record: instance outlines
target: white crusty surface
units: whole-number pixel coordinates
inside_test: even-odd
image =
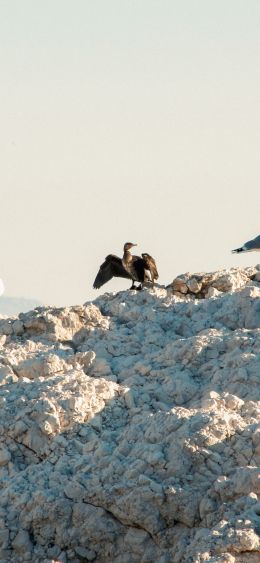
[[[203,274],[183,274],[167,288],[146,289],[140,292],[130,291],[102,295],[93,303],[60,309],[43,307],[15,318],[0,321],[0,562],[71,562],[94,561],[102,563],[199,563],[203,562],[256,563],[260,556],[260,476],[259,472],[260,452],[260,273],[258,267]]]

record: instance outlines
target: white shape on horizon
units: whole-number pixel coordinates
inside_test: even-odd
[[[1,278],[0,279],[0,296],[4,293],[5,289],[4,283],[3,282]]]

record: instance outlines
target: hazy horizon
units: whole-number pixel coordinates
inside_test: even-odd
[[[104,292],[128,288],[127,280],[113,280],[96,292],[91,287],[102,260],[110,253],[121,255],[124,242],[128,240],[138,244],[135,253],[148,252],[156,258],[160,275],[159,282],[168,284],[178,274],[188,271],[210,271],[225,267],[255,265],[260,261],[260,254],[232,255],[231,249],[260,234],[259,215],[259,178],[260,118],[259,114],[260,4],[255,0],[246,5],[242,0],[212,3],[205,0],[178,2],[173,0],[109,1],[78,0],[76,4],[63,0],[41,2],[11,0],[0,2],[1,60],[1,121],[0,142],[2,158],[1,175],[1,196],[2,211],[0,231],[2,241],[0,278],[5,282],[5,295],[37,299],[44,303],[60,305],[85,302]]]

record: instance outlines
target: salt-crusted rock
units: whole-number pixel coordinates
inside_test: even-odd
[[[9,451],[8,450],[8,449],[3,446],[1,447],[0,448],[0,466],[6,465],[11,460],[11,456]]]
[[[0,365],[0,386],[5,385],[8,383],[15,382],[18,380],[17,376],[15,375],[12,369],[9,365]]]
[[[28,531],[24,530],[19,530],[12,543],[12,546],[15,552],[19,554],[30,554],[32,550],[32,543],[31,543]]]
[[[208,298],[217,297],[221,295],[221,292],[216,288],[210,285],[205,293],[205,297]]]
[[[241,268],[233,268],[228,271],[224,270],[216,272],[191,274],[188,272],[174,279],[168,288],[173,294],[180,293],[185,293],[194,294],[199,298],[208,298],[217,296],[221,292],[227,292],[234,291],[243,287],[247,284],[260,281],[259,272],[256,266],[243,269]]]
[[[58,340],[58,341],[75,339],[77,341],[84,338],[85,334],[98,327],[105,329],[109,326],[108,320],[104,318],[98,308],[92,304],[84,306],[80,306],[62,309],[63,308],[46,308],[40,307],[29,313],[20,313],[18,322],[24,327],[25,335],[32,336],[40,336],[49,340]],[[3,334],[11,334],[14,324],[17,331],[17,321],[9,328],[8,321],[0,321],[0,328]]]
[[[18,563],[24,561],[78,563],[85,561],[125,563],[131,562],[188,563],[194,562],[255,563],[259,560],[260,494],[260,384],[260,301],[259,268],[237,269],[206,274],[183,274],[171,287],[102,295],[92,304],[62,309],[42,307],[13,319],[0,319],[0,551],[0,561]]]

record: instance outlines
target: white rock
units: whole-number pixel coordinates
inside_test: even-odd
[[[205,297],[210,298],[219,297],[217,296],[221,295],[221,293],[218,289],[212,286],[210,286],[205,294]]]
[[[12,382],[14,383],[18,381],[18,378],[14,373],[10,366],[0,366],[0,386],[2,386]]]
[[[243,557],[259,555],[258,536],[260,439],[259,435],[260,303],[256,268],[235,269],[209,273],[187,273],[179,277],[178,290],[157,288],[136,292],[125,291],[101,296],[94,303],[68,308],[43,307],[10,320],[1,318],[0,397],[0,559],[4,561],[77,561],[81,559],[121,563],[151,561],[178,563],[188,561],[246,561]]]
[[[4,465],[8,464],[8,463],[11,459],[11,455],[7,448],[0,446],[0,466],[4,466]]]
[[[22,554],[29,553],[30,553],[32,549],[32,544],[30,540],[29,533],[25,530],[19,530],[19,531],[12,543],[12,546],[16,553],[17,552]]]

